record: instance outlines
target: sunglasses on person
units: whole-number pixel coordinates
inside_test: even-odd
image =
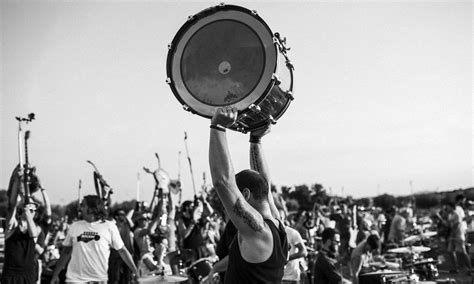
[[[33,213],[37,211],[37,207],[34,205],[28,204],[25,206],[25,210],[29,210],[32,214]]]

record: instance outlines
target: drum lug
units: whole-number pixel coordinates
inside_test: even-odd
[[[247,129],[250,128],[246,124],[240,121],[238,121],[237,120],[235,129],[240,132],[245,134],[246,132],[247,134]]]
[[[171,83],[171,78],[168,77],[166,80],[166,82],[169,86]]]
[[[286,61],[286,65],[289,69],[294,70],[294,66],[290,60],[288,58]]]
[[[245,128],[241,127],[237,127],[236,130],[244,134],[248,133],[247,132],[247,130]]]
[[[187,22],[188,20],[188,22],[193,20],[194,19],[194,15],[188,16]]]
[[[268,118],[269,120],[272,124],[276,124],[278,122],[273,118],[272,114],[271,116],[270,114]]]
[[[222,2],[221,3],[220,2],[218,6],[222,8],[223,6],[224,8],[225,4],[226,3]]]
[[[258,14],[256,10],[252,10],[251,13],[252,15],[257,16],[258,16]]]
[[[168,50],[171,50],[173,46],[172,44],[168,44]],[[288,62],[287,63],[288,65]]]
[[[294,97],[292,92],[290,91],[286,91],[286,95],[288,99],[293,100],[294,100]]]
[[[183,109],[186,111],[190,111],[190,109],[188,105],[184,104],[183,105]]]
[[[256,112],[260,112],[261,110],[262,109],[258,106],[254,104],[251,104],[248,108],[253,111]]]
[[[281,83],[281,81],[276,74],[272,74],[272,79],[275,83],[275,85],[280,85]]]

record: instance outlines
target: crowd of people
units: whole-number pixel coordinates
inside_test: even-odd
[[[51,207],[47,193],[35,173],[29,186],[34,195],[25,199],[25,187],[19,166],[13,170],[8,190],[9,210],[5,227],[5,261],[0,283],[128,283],[149,278],[165,280],[172,276],[195,283],[365,283],[360,276],[375,269],[373,263],[391,264],[384,257],[384,252],[424,241],[423,233],[430,230],[436,232],[436,238],[443,240],[453,264],[453,271],[464,265],[468,274],[471,270],[470,255],[466,249],[467,219],[465,212],[466,198],[462,195],[457,196],[455,202],[446,205],[430,218],[420,221],[411,203],[389,208],[362,208],[345,200],[333,199],[327,204],[315,203],[312,211],[289,212],[280,192],[270,190],[270,172],[264,157],[262,140],[271,131],[269,126],[250,132],[250,168],[235,174],[227,143],[226,129],[234,123],[237,115],[234,108],[220,108],[211,120],[209,151],[209,160],[213,186],[225,210],[225,214],[220,214],[210,205],[206,190],[192,200],[180,201],[177,195],[157,180],[153,198],[149,205],[138,201],[133,209],[120,208],[110,211],[106,200],[97,195],[84,196],[79,204],[77,221],[64,216],[59,220],[52,220]]]

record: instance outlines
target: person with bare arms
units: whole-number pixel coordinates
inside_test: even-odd
[[[226,211],[238,231],[230,246],[227,269],[224,283],[281,283],[284,272],[284,268],[288,255],[288,247],[287,238],[284,226],[280,221],[279,214],[271,194],[268,167],[264,159],[261,139],[271,129],[267,127],[252,131],[250,138],[250,161],[251,169],[244,170],[235,175],[226,137],[226,129],[235,123],[237,116],[237,109],[229,107],[218,108],[211,120],[210,130],[209,161],[213,184]]]

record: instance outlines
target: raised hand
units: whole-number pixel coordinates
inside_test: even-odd
[[[198,202],[200,203],[196,206],[195,207],[193,211],[193,219],[196,223],[197,222],[201,219],[203,212],[203,207],[201,202]]]
[[[260,139],[261,138],[271,132],[271,123],[269,123],[264,126],[257,129],[251,131],[250,136],[253,137]]]
[[[223,127],[227,128],[233,125],[236,121],[238,114],[238,110],[234,107],[225,107],[223,108],[218,108],[211,120],[211,124],[214,125],[219,125]]]
[[[30,170],[30,191],[33,192],[34,192],[41,189],[42,188],[40,179],[37,174],[36,169],[36,167],[32,167]]]

